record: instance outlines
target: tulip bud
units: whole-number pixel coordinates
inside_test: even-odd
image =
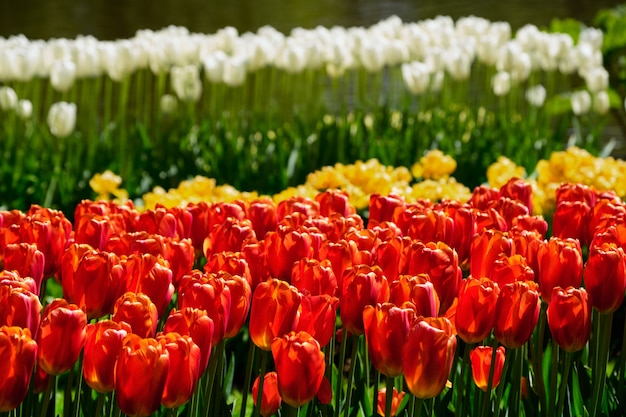
[[[260,414],[264,417],[269,417],[276,414],[282,402],[282,399],[278,389],[277,378],[277,372],[269,372],[264,375],[263,390],[261,399]],[[254,404],[256,405],[260,380],[258,376],[252,387],[252,392]]]
[[[470,351],[470,359],[472,370],[473,379],[475,383],[481,390],[486,392],[489,386],[489,378],[492,366],[494,367],[493,374],[493,378],[491,382],[491,389],[495,388],[499,385],[505,361],[505,349],[502,345],[496,349],[495,364],[492,364],[493,352],[493,348],[489,346],[479,346]]]
[[[549,328],[553,338],[561,348],[568,352],[573,352],[578,351],[584,348],[590,338],[591,320],[591,308],[588,295],[584,288],[579,288],[570,287],[566,289],[554,287],[550,302],[547,309],[547,320]]]
[[[195,65],[189,65],[185,66],[176,66],[171,69],[171,81],[173,90],[181,101],[190,102],[196,102],[200,99],[202,92],[202,84],[199,73],[199,68]]]
[[[76,76],[76,66],[73,61],[63,60],[59,60],[54,62],[50,71],[50,83],[55,90],[61,92],[65,92],[69,90],[75,82]]]
[[[33,109],[32,102],[26,99],[22,99],[18,101],[16,109],[16,114],[23,120],[27,120],[31,118],[32,117]]]
[[[591,107],[591,97],[589,93],[585,90],[581,90],[575,92],[571,94],[570,99],[573,113],[578,116],[588,113]]]
[[[52,134],[57,137],[62,138],[68,136],[74,131],[76,123],[76,115],[77,111],[75,103],[59,102],[53,104],[50,108],[47,119],[48,125]]]
[[[546,97],[546,88],[542,85],[534,85],[536,86],[529,87],[526,91],[525,96],[530,105],[537,108],[542,107],[545,101]]]
[[[18,97],[14,89],[8,86],[0,86],[0,109],[4,111],[15,110],[17,107],[18,101]]]
[[[113,391],[115,387],[115,369],[118,357],[122,349],[125,337],[132,332],[129,325],[123,322],[119,323],[109,320],[102,321],[88,324],[86,328],[86,338],[84,351],[83,370],[85,381],[90,387],[100,393],[105,393]]]

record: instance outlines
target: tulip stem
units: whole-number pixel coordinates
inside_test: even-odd
[[[424,401],[422,398],[420,398],[413,396],[414,400],[413,402],[413,406],[410,411],[410,417],[420,417],[422,412]]]
[[[254,360],[255,352],[255,345],[249,340],[249,345],[247,363],[246,372],[242,394],[240,414],[240,417],[245,417],[246,408],[247,404],[248,391],[250,390],[250,386],[252,378],[252,372]]]
[[[482,399],[482,405],[481,409],[482,409],[481,415],[486,417],[487,413],[487,404],[491,402],[491,393],[493,385],[493,381],[495,370],[495,366],[497,358],[497,341],[495,341],[492,347],[492,353],[489,374],[488,380],[487,389]],[[496,404],[496,408],[500,405]]]
[[[460,380],[458,384],[456,384],[458,388],[457,391],[457,398],[455,410],[455,416],[458,417],[466,415],[465,410],[460,410],[465,407],[466,402],[461,400],[464,398],[465,379],[465,371],[469,363],[469,355],[471,348],[471,344],[464,344],[464,348],[463,357],[461,364],[461,369],[459,378]]]
[[[341,345],[340,358],[338,366],[338,378],[336,387],[335,398],[336,403],[334,416],[337,417],[340,415],[341,406],[342,404],[341,397],[343,381],[343,373],[345,361],[346,352],[347,348],[347,330],[344,328],[342,332],[342,338]]]
[[[548,416],[554,416],[554,408],[556,404],[557,400],[557,390],[558,392],[557,383],[558,370],[559,358],[559,350],[558,346],[553,338],[550,345],[552,353],[551,367],[550,382],[550,396],[548,406]],[[562,381],[563,387],[564,385]]]
[[[537,339],[534,347],[534,351],[531,357],[533,363],[534,379],[537,385],[537,389],[542,413],[547,411],[547,404],[545,386],[543,376],[543,345],[546,322],[546,304],[542,303],[541,309],[538,321],[537,332]]]
[[[565,352],[564,365],[561,382],[559,395],[558,397],[557,410],[555,416],[559,417],[563,415],[564,406],[565,402],[565,397],[568,385],[570,368],[572,368],[573,356],[572,352]]]
[[[618,398],[626,398],[626,381],[625,377],[626,373],[626,354],[623,350],[624,346],[626,346],[626,319],[624,322],[623,337],[621,346],[623,351],[620,353],[619,364],[619,368],[618,373],[619,371],[618,384]]]
[[[344,411],[344,416],[346,417],[349,415],[351,400],[352,402],[352,391],[356,366],[356,359],[358,350],[359,342],[359,336],[352,336],[352,347],[350,367],[348,383],[346,397],[346,401]]]
[[[97,396],[97,401],[96,406],[95,417],[101,417],[104,403],[104,399],[105,395],[102,393],[98,393]]]
[[[501,375],[500,383],[496,390],[496,398],[495,402],[496,406],[495,408],[494,417],[499,417],[500,411],[500,405],[502,397],[504,390],[507,372],[511,362],[514,362],[514,366],[517,362],[517,358],[520,353],[520,348],[516,349],[512,349],[506,354],[504,363]],[[512,371],[515,372],[515,370]],[[512,377],[515,378],[515,376]]]
[[[264,381],[267,365],[268,360],[269,352],[265,351],[261,351],[261,362],[259,375],[259,379],[258,390],[256,398],[256,402],[253,413],[253,417],[259,417],[262,404],[262,397]]]
[[[597,366],[593,368],[593,387],[590,412],[591,417],[597,416],[600,412],[600,406],[604,388],[606,376],[606,370],[609,350],[613,313],[605,314],[597,314],[598,323],[596,327],[599,331],[596,335],[596,341],[599,345],[596,351],[598,356]]]
[[[390,417],[391,415],[392,402],[393,398],[394,378],[389,376],[386,376],[386,382],[385,405],[385,417]]]
[[[46,417],[51,398],[56,391],[55,389],[56,383],[56,375],[50,375],[49,378],[48,384],[44,393],[43,402],[41,412],[41,417]]]

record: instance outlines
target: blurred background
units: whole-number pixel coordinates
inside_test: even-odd
[[[508,20],[514,30],[528,23],[546,27],[553,18],[575,18],[590,25],[598,9],[615,7],[621,2],[606,0],[512,0],[495,2],[490,0],[316,0],[113,0],[0,0],[0,36],[23,34],[31,39],[72,38],[78,35],[92,35],[102,40],[122,39],[132,37],[138,29],[160,29],[169,25],[185,26],[192,32],[211,33],[226,26],[235,26],[240,32],[255,31],[263,25],[270,25],[282,32],[287,33],[294,27],[312,28],[316,26],[368,26],[395,14],[406,22],[421,20],[443,15],[456,18],[473,15],[493,21]]]

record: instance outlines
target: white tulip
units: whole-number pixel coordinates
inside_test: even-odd
[[[449,52],[445,56],[445,65],[446,69],[453,79],[458,80],[466,80],[469,78],[471,70],[472,62],[471,56],[464,52],[459,48],[451,48]]]
[[[0,109],[4,111],[15,110],[17,106],[18,101],[18,97],[14,89],[8,86],[0,86]]]
[[[571,94],[570,99],[573,113],[578,116],[588,113],[591,107],[592,102],[590,94],[585,90],[581,90],[575,92]]]
[[[496,96],[501,96],[505,95],[509,93],[511,88],[511,76],[508,72],[500,71],[493,76],[492,83],[493,91]]]
[[[203,58],[202,62],[205,76],[207,80],[213,83],[218,83],[223,82],[224,69],[225,63],[228,59],[228,56],[222,51],[215,51],[215,52]]]
[[[360,62],[367,71],[373,73],[381,71],[385,64],[385,54],[383,48],[379,42],[375,42],[374,39],[369,40],[364,40],[359,51]]]
[[[246,67],[246,63],[244,58],[239,56],[234,56],[229,58],[224,62],[223,75],[223,82],[230,86],[238,86],[243,84],[245,80],[247,71]]]
[[[71,61],[63,60],[65,61],[56,61],[52,66],[50,72],[50,83],[55,90],[61,92],[67,92],[73,85],[76,78],[76,65]]]
[[[424,93],[428,88],[430,81],[430,69],[427,64],[417,61],[401,65],[401,71],[404,82],[407,88],[411,93],[416,95]]]
[[[601,50],[603,42],[603,31],[599,29],[591,27],[587,27],[580,31],[579,38],[579,43],[585,43],[590,44],[593,48],[597,50]]]
[[[591,93],[602,91],[607,89],[609,85],[609,73],[605,68],[601,67],[596,67],[587,70],[582,73],[584,79],[588,89]]]
[[[26,120],[31,118],[33,110],[32,102],[26,99],[22,99],[18,101],[16,109],[16,113],[21,119]]]
[[[75,103],[60,102],[52,104],[49,110],[47,120],[51,133],[55,136],[61,138],[65,137],[71,134],[75,129],[77,109]]]
[[[594,94],[593,99],[593,103],[594,111],[598,114],[605,114],[609,111],[610,107],[610,101],[608,93],[605,89],[604,91],[599,91]]]
[[[199,69],[196,65],[187,65],[185,66],[177,66],[173,67],[170,74],[172,87],[178,98],[182,101],[191,102],[195,102],[200,99],[202,92],[202,82],[200,78]]]
[[[178,102],[177,98],[173,95],[169,94],[164,94],[160,100],[160,109],[162,113],[167,114],[172,114],[176,111],[178,106]]]
[[[545,101],[546,97],[546,88],[542,85],[537,85],[530,87],[526,90],[525,97],[531,106],[536,107],[542,107]]]
[[[306,51],[303,46],[295,42],[290,42],[288,41],[279,53],[276,62],[276,67],[293,74],[302,72],[307,67]]]

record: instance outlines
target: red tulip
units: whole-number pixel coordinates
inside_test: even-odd
[[[494,327],[494,334],[498,341],[506,347],[510,349],[516,348],[521,346],[529,340],[537,323],[539,315],[541,303],[538,291],[538,286],[535,282],[527,281],[517,281],[513,283],[504,285],[501,289],[496,308]]]
[[[385,303],[374,306],[366,306],[363,312],[363,318],[365,330],[365,336],[370,359],[374,367],[382,374],[389,377],[395,377],[402,374],[402,352],[407,336],[415,318],[415,312],[410,308],[401,308],[389,303]]]
[[[500,190],[486,186],[482,185],[481,186],[475,187],[470,198],[469,202],[471,206],[479,210],[486,210],[492,206],[500,198],[501,194]]]
[[[292,272],[291,281],[292,285],[302,292],[306,291],[314,295],[326,294],[332,296],[336,295],[338,284],[329,259],[319,260],[315,259],[303,258],[294,264]]]
[[[40,329],[37,339],[38,351],[38,364],[47,374],[58,375],[65,372],[74,366],[85,344],[87,319],[85,312],[75,305],[69,303],[63,299],[55,299],[44,308]]]
[[[460,264],[464,265],[468,262],[470,254],[470,247],[472,239],[476,232],[476,214],[469,204],[462,204],[453,200],[444,201],[437,205],[448,214],[447,215],[453,219],[454,225],[450,246],[455,249],[458,254]]]
[[[43,308],[39,299],[35,294],[21,287],[13,287],[7,283],[0,284],[0,326],[16,326],[29,329],[32,335],[36,338],[39,331],[41,312]],[[6,274],[7,270],[1,273]]]
[[[211,230],[203,245],[203,252],[208,260],[212,254],[226,251],[233,252],[240,252],[245,244],[256,241],[256,236],[249,219],[237,219],[229,216],[223,223],[215,225]]]
[[[352,256],[350,246],[347,241],[342,239],[337,242],[325,241],[320,248],[320,260],[328,259],[330,261],[337,283],[338,292],[341,293],[343,286],[343,275],[345,270],[352,266]]]
[[[532,187],[531,183],[525,180],[515,177],[508,180],[504,185],[500,187],[500,195],[514,200],[520,201],[527,208],[529,213],[532,213]]]
[[[367,305],[375,305],[379,303],[387,302],[389,298],[389,285],[386,278],[383,274],[381,269],[377,266],[360,265],[354,268],[349,268],[346,272],[343,280],[344,288],[340,301],[340,315],[343,326],[353,335],[359,335],[364,334],[363,311]]]
[[[132,333],[145,338],[154,336],[156,332],[156,328],[158,323],[158,315],[156,307],[147,295],[139,293],[126,292],[116,301],[111,319],[116,322],[125,322],[131,327]]]
[[[538,281],[541,295],[544,300],[549,303],[553,288],[556,287],[566,288],[570,286],[575,287],[580,287],[582,280],[582,269],[583,265],[582,252],[579,241],[575,239],[564,239],[553,237],[538,248],[537,258],[539,269]]]
[[[4,252],[4,261],[3,270],[15,270],[22,277],[31,277],[35,282],[35,289],[33,293],[39,296],[42,280],[43,282],[45,260],[43,252],[40,251],[35,244],[23,243],[19,244],[10,244],[5,247]],[[0,249],[0,256],[2,253]]]
[[[127,335],[131,333],[130,326],[124,322],[118,323],[111,320],[106,320],[95,323],[91,323],[86,326],[86,338],[84,350],[83,369],[83,375],[88,386],[100,393],[112,392],[115,388],[115,370],[117,360],[123,346],[124,340]]]
[[[319,203],[308,197],[296,195],[280,201],[277,206],[277,217],[279,222],[289,215],[300,214],[307,218],[319,216]]]
[[[498,285],[486,277],[476,278],[470,277],[463,281],[459,289],[458,302],[456,309],[456,313],[455,324],[457,333],[462,340],[469,344],[477,343],[485,339],[490,333],[493,327],[494,319],[498,297],[500,290]]]
[[[262,240],[268,232],[275,231],[278,223],[276,207],[273,201],[268,198],[262,198],[253,201],[248,205],[247,212],[248,218],[251,223],[257,239]]]
[[[124,268],[124,275],[126,282],[126,291],[145,294],[150,298],[157,308],[158,316],[162,316],[171,301],[174,291],[174,287],[172,281],[172,272],[167,261],[163,257],[150,254],[131,254],[126,258],[122,258],[121,262]]]
[[[177,288],[182,277],[186,274],[192,271],[195,259],[194,249],[190,239],[166,239],[164,242],[164,248],[163,257],[167,262],[172,273],[172,282],[175,288]]]
[[[196,389],[201,373],[201,354],[200,349],[193,341],[191,337],[174,333],[166,333],[157,336],[157,341],[162,345],[163,349],[169,355],[169,369],[161,400],[161,404],[167,408],[173,408],[181,406],[189,400]]]
[[[611,243],[599,243],[590,247],[589,255],[584,267],[584,284],[590,298],[591,305],[601,313],[611,313],[618,309],[623,302],[626,285],[626,256],[623,249]]]
[[[112,235],[122,233],[124,230],[118,227],[116,223],[109,218],[108,215],[104,215],[92,213],[83,213],[79,217],[75,217],[74,232],[74,242],[80,244],[87,244],[95,249],[104,249],[107,241]]]
[[[221,271],[227,272],[234,275],[238,275],[246,279],[251,287],[253,282],[250,269],[247,260],[242,252],[220,252],[214,254],[209,258],[204,266],[204,271],[207,273],[217,273]]]
[[[336,297],[332,297],[326,294],[316,295],[307,294],[302,296],[300,305],[298,322],[295,331],[305,331],[317,340],[322,347],[326,346],[335,334],[335,323],[337,315],[336,312],[339,302]]]
[[[119,407],[122,412],[130,416],[147,416],[154,413],[159,408],[167,379],[170,365],[169,354],[155,338],[143,338],[132,333],[126,339],[123,347],[119,355],[116,368],[115,396]]]
[[[403,306],[408,302],[412,304],[416,317],[420,316],[425,317],[437,317],[440,309],[440,301],[435,289],[427,274],[420,274],[416,275],[401,275],[397,281],[390,284],[390,295],[389,302],[399,306]]]
[[[445,312],[452,304],[458,292],[458,287],[462,278],[462,272],[459,266],[457,253],[449,246],[442,242],[433,242],[423,243],[419,241],[412,241],[407,257],[408,259],[407,274],[414,275],[424,273],[428,274],[430,280],[433,284],[440,300],[440,313]]]
[[[230,309],[228,315],[228,322],[224,334],[224,338],[231,338],[237,335],[247,319],[251,304],[251,299],[252,291],[247,280],[239,275],[231,274],[227,272],[219,272],[218,277],[224,281],[225,286],[229,289],[231,297]]]
[[[228,325],[232,302],[238,303],[240,300],[234,300],[229,287],[226,283],[224,277],[218,274],[203,274],[199,271],[195,270],[190,274],[184,276],[181,281],[178,297],[178,308],[182,310],[188,307],[206,311],[208,316],[213,320],[214,328],[212,343],[216,345],[224,339]]]
[[[450,374],[456,348],[456,337],[453,332],[451,323],[446,318],[436,319],[427,318],[417,321],[411,328],[402,352],[403,368],[404,375],[409,391],[418,398],[427,399],[438,396],[443,390]]]
[[[261,417],[269,417],[277,413],[282,401],[278,388],[277,377],[277,372],[269,372],[264,375],[264,379],[260,410]],[[260,379],[257,377],[252,387],[252,392],[254,404],[257,405],[258,389]]]
[[[376,247],[376,255],[377,263],[382,269],[385,275],[390,283],[396,282],[401,274],[402,267],[406,261],[405,256],[405,244],[411,241],[407,238],[404,238],[397,236],[382,242]]]
[[[387,221],[392,221],[396,214],[404,210],[406,203],[403,198],[395,194],[390,194],[386,196],[374,193],[370,196],[369,211],[368,228],[372,228],[382,222]]]
[[[327,191],[321,192],[315,196],[315,201],[319,202],[320,212],[322,216],[328,217],[333,213],[337,213],[345,217],[350,215],[356,213],[355,207],[350,204],[348,192],[337,189],[328,189]]]
[[[125,285],[123,278],[124,270],[117,256],[112,253],[94,250],[87,244],[73,244],[68,247],[62,258],[61,264],[63,295],[69,302],[74,303],[86,311],[88,319],[99,318],[112,313],[115,302],[124,291]]]
[[[271,278],[257,286],[253,294],[251,309],[249,326],[250,336],[254,344],[261,349],[269,351],[272,345],[272,340],[277,337],[280,337],[294,330],[297,324],[299,304],[300,306],[301,296],[297,289],[286,282],[273,278]]]
[[[0,352],[2,352],[2,361],[0,361],[0,412],[8,412],[18,407],[25,398],[27,393],[34,367],[37,354],[37,343],[32,339],[30,330],[14,326],[2,326],[0,329]]]
[[[489,386],[489,377],[491,372],[493,352],[493,348],[489,346],[478,346],[470,351],[470,359],[472,370],[473,379],[475,383],[481,390],[486,392]],[[505,361],[505,349],[503,346],[499,346],[496,350],[496,354],[492,380],[491,389],[495,388],[499,385]]]
[[[590,336],[591,322],[591,309],[588,294],[584,288],[576,288],[570,287],[566,289],[555,287],[549,304],[547,310],[547,320],[552,336],[559,346],[566,351],[573,352],[583,349],[589,340]]]
[[[201,356],[200,361],[200,374],[204,373],[210,358],[214,328],[213,320],[208,316],[205,310],[201,310],[190,307],[179,310],[173,309],[165,322],[163,329],[163,333],[168,333],[175,332],[182,335],[187,335],[191,337],[195,344],[199,347]]]
[[[258,284],[270,278],[270,270],[269,270],[267,254],[265,248],[265,241],[260,241],[258,242],[251,242],[246,244],[242,249],[242,253],[243,257],[247,263],[250,271],[250,285],[253,292]]]
[[[591,239],[589,232],[589,223],[591,219],[592,208],[583,201],[562,201],[557,204],[553,217],[552,226],[552,236],[564,239],[569,238],[578,240],[582,246],[588,245]]]
[[[497,231],[497,230],[484,229],[483,231],[475,235],[471,243],[470,258],[470,275],[477,277],[489,277],[491,269],[496,259],[503,253],[507,256],[513,255],[513,241],[506,232]]]
[[[272,354],[276,368],[278,387],[283,401],[293,407],[299,407],[311,401],[321,389],[324,378],[325,366],[324,354],[320,349],[320,345],[312,336],[305,332],[290,332],[289,334],[277,337],[271,343]]]
[[[301,231],[290,228],[279,226],[276,231],[268,233],[265,238],[266,249],[268,260],[272,260],[268,264],[271,276],[286,281],[290,280],[293,266],[298,261],[303,258],[311,258],[313,254],[313,241],[311,235],[305,231]]]
[[[534,271],[527,263],[526,258],[519,254],[508,256],[502,252],[494,261],[492,268],[489,272],[489,278],[500,286],[502,286],[515,281],[534,281],[535,277]]]

